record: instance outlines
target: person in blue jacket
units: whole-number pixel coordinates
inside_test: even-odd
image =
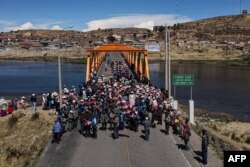
[[[59,143],[61,134],[62,132],[62,126],[58,118],[55,122],[54,126],[52,132],[53,130],[53,138],[52,143],[55,143],[53,142],[58,143]]]

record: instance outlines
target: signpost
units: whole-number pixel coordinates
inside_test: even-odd
[[[189,113],[190,123],[195,124],[194,121],[194,101],[192,99],[192,87],[194,84],[194,75],[192,74],[175,74],[174,73],[172,81],[173,79],[174,93],[174,97],[175,95],[176,86],[189,86],[191,87],[191,91],[190,91],[191,93],[189,103]]]
[[[173,86],[193,86],[194,84],[194,75],[192,74],[174,74],[173,77]]]
[[[150,43],[152,44],[147,44],[145,45],[145,49],[149,51],[150,52],[160,52],[160,45],[156,43]]]

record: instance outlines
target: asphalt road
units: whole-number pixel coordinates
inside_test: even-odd
[[[38,161],[37,167],[119,167],[191,167],[201,166],[190,152],[179,149],[179,145],[183,143],[175,136],[171,135],[166,135],[160,130],[164,128],[160,125],[151,130],[150,138],[148,142],[143,139],[142,126],[139,127],[139,132],[134,132],[127,129],[120,131],[120,138],[115,140],[112,137],[112,131],[106,131],[98,130],[98,139],[86,138],[79,133],[79,128],[76,129],[63,135],[62,140],[60,144],[49,144]],[[112,53],[110,58],[124,61],[118,53]],[[106,75],[110,75],[110,71],[108,71]],[[102,68],[104,68],[102,64]]]
[[[151,130],[150,140],[146,141],[140,136],[144,133],[141,132],[142,128],[141,126],[138,133],[126,129],[120,132],[120,138],[115,140],[111,137],[112,131],[104,131],[98,130],[98,139],[87,138],[83,137],[78,131],[78,128],[73,130],[72,132],[68,132],[63,136],[60,144],[49,144],[43,153],[36,167],[119,167],[167,167],[165,166],[174,167],[195,167],[200,165],[193,157],[193,155],[187,151],[179,149],[174,136],[172,134],[168,136],[161,132],[161,128],[160,124],[157,128]]]

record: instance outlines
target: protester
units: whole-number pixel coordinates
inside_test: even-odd
[[[170,114],[167,114],[164,121],[165,121],[165,134],[168,135],[169,135],[169,130],[171,118],[170,119]]]
[[[34,93],[31,95],[30,102],[31,100],[32,110],[33,113],[36,112],[36,105],[37,99],[35,94]]]
[[[53,130],[53,138],[52,143],[57,142],[55,143],[59,143],[61,134],[62,132],[62,127],[59,121],[59,120],[58,118],[55,122],[54,126],[52,132]]]
[[[187,150],[191,149],[189,147],[189,142],[191,134],[191,132],[189,122],[189,118],[186,118],[184,124],[183,123],[183,128],[182,137],[184,141],[184,146],[186,150]]]
[[[206,164],[207,164],[208,154],[208,149],[209,139],[207,133],[205,129],[203,129],[202,132],[202,153],[203,163]]]
[[[145,137],[144,135],[145,139],[145,140],[149,140],[150,130],[150,123],[148,119],[148,118],[147,116],[144,122],[144,129]]]

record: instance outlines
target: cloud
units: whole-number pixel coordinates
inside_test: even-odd
[[[0,25],[7,26],[15,25],[13,24],[15,23],[11,21],[1,20],[0,20]]]
[[[59,30],[63,29],[58,25],[54,25],[59,22],[51,23],[53,22],[48,22],[44,23],[36,24],[33,23],[28,21],[29,22],[26,22],[20,25],[15,25],[13,26],[12,24],[6,25],[8,24],[4,24],[4,31],[9,31],[14,30],[12,31],[20,30],[35,29],[48,29],[55,30]],[[0,23],[1,25],[1,21]]]
[[[56,25],[52,26],[51,30],[62,30],[62,29],[59,25]]]
[[[87,23],[87,28],[82,31],[88,31],[95,30],[99,28],[103,29],[110,28],[122,28],[131,27],[142,28],[153,29],[153,26],[162,25],[172,25],[176,23],[179,23],[191,21],[193,20],[185,16],[170,14],[160,14],[154,15],[142,14],[140,15],[129,15],[117,16],[104,19],[94,20]]]

